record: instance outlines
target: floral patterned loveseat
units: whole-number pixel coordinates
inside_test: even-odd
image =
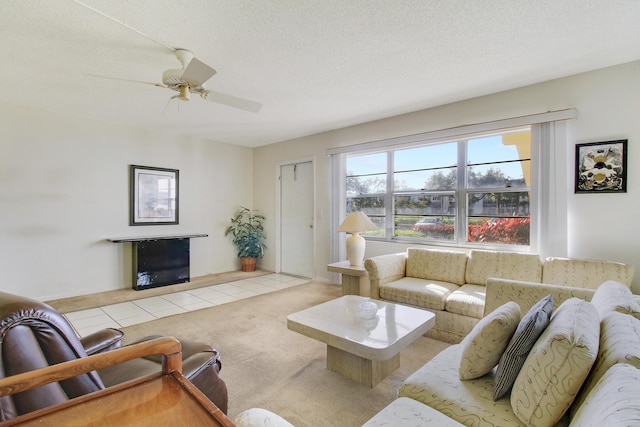
[[[554,295],[556,307],[568,298],[573,296],[589,300],[599,285],[607,280],[615,280],[630,287],[634,271],[633,266],[609,261],[580,260],[564,258],[547,258],[543,262],[537,254],[482,250],[472,250],[468,252],[418,248],[410,248],[405,252],[378,256],[367,259],[364,264],[369,276],[371,298],[409,305],[429,310],[436,314],[436,324],[427,334],[432,338],[451,343],[459,343],[472,330],[482,317],[504,302],[515,301],[526,311],[541,297],[550,293]]]

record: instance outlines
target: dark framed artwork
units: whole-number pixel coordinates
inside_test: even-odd
[[[627,182],[627,140],[610,141],[580,144],[576,145],[575,193],[625,193]]]
[[[179,170],[135,165],[130,165],[130,225],[145,225],[178,224],[179,216]]]

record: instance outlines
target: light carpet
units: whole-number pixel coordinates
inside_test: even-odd
[[[341,376],[326,369],[326,345],[287,329],[286,318],[290,314],[340,296],[341,287],[325,283],[312,282],[305,284],[223,305],[159,319],[149,322],[124,328],[126,344],[147,335],[160,334],[209,343],[220,351],[223,367],[221,374],[227,385],[229,393],[229,416],[232,420],[240,412],[251,407],[261,407],[279,414],[297,427],[337,426],[341,427],[360,426],[395,398],[400,382],[449,345],[423,336],[401,352],[401,367],[372,389]]]

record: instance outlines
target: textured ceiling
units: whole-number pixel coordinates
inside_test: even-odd
[[[617,64],[640,60],[640,1],[636,0],[275,0],[81,0],[85,4],[99,10],[132,28],[102,16],[73,0],[1,0],[0,5],[1,102],[253,147],[405,113]],[[159,83],[165,69],[181,67],[168,46],[187,49],[219,72],[205,85],[210,89],[263,103],[260,113],[250,113],[193,97],[190,102],[169,101],[176,92],[148,85],[93,77],[88,74]]]

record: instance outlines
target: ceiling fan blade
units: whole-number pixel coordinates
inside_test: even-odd
[[[202,98],[209,101],[226,105],[232,107],[255,113],[259,112],[262,107],[262,104],[258,102],[229,95],[214,91],[208,90],[204,90],[199,92]]]
[[[182,75],[182,79],[194,86],[201,86],[214,75],[218,72],[211,67],[194,57],[189,63],[186,68]]]
[[[166,88],[167,86],[163,84],[144,81],[135,80],[116,77],[100,75],[96,74],[86,73],[82,73],[86,76],[100,78],[104,79],[122,81],[131,83],[135,83],[151,85],[159,87]]]

